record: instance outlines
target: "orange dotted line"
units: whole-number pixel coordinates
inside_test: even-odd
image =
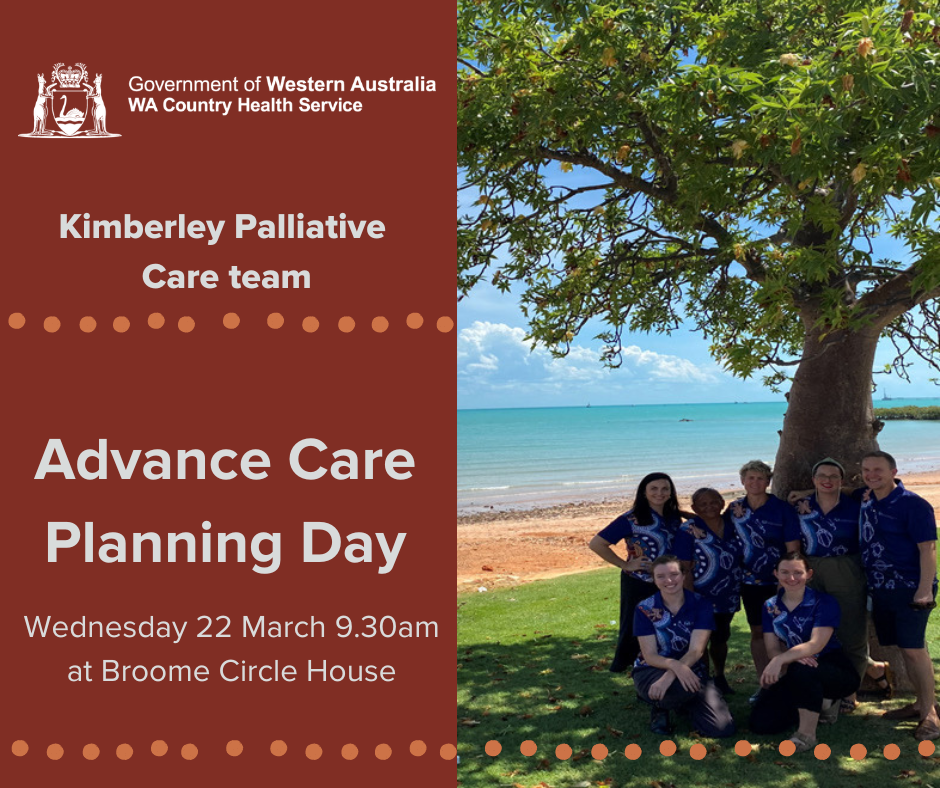
[[[356,321],[351,316],[344,316],[337,322],[337,328],[344,333],[349,333],[356,329]],[[118,316],[112,322],[112,329],[119,333],[126,333],[132,325],[126,316]],[[94,332],[98,326],[96,319],[90,316],[84,316],[79,322],[79,329],[85,333]],[[376,316],[371,323],[371,328],[376,333],[384,333],[390,326],[389,320],[383,316]],[[147,325],[153,329],[160,329],[166,324],[166,318],[161,313],[153,313],[147,317]],[[301,326],[306,333],[316,332],[320,326],[319,320],[313,316],[307,316],[301,321]],[[235,329],[240,325],[241,319],[238,314],[231,312],[224,315],[222,319],[223,326],[229,329]],[[26,318],[21,312],[10,314],[7,324],[14,329],[22,329],[26,324]],[[278,330],[285,325],[285,318],[279,313],[270,313],[266,320],[268,327]],[[44,319],[43,327],[46,332],[53,333],[58,332],[62,325],[58,317],[50,316]],[[189,316],[183,316],[177,322],[177,326],[180,331],[186,333],[192,332],[196,326],[195,320]],[[447,333],[454,329],[454,320],[448,316],[441,316],[436,322],[437,329],[442,333]],[[424,317],[418,313],[410,313],[404,323],[411,329],[421,328],[424,323]]]
[[[702,743],[694,743],[689,749],[689,756],[696,760],[703,760],[709,752]],[[679,751],[675,741],[665,740],[659,746],[660,755],[671,757]],[[539,748],[533,740],[525,740],[518,749],[523,756],[530,757],[536,754]],[[630,760],[638,760],[642,754],[642,749],[637,743],[631,743],[624,749],[624,756]],[[741,757],[748,756],[754,747],[747,740],[739,740],[734,747],[734,752]],[[925,758],[934,755],[936,747],[932,741],[921,741],[918,746],[918,753]],[[855,760],[860,761],[867,757],[868,751],[864,745],[857,743],[850,748],[850,756]],[[569,744],[560,744],[555,749],[555,756],[560,760],[568,760],[574,754]],[[496,740],[489,740],[484,748],[487,755],[494,757],[502,753],[502,744]],[[609,750],[604,744],[595,744],[590,751],[594,760],[602,760],[608,756]],[[901,754],[900,748],[892,743],[883,748],[883,756],[889,760],[896,760]],[[814,750],[815,757],[820,760],[827,760],[831,755],[831,748],[825,744],[818,744]],[[778,750],[781,755],[788,757],[795,753],[795,745],[793,741],[787,740],[780,743]]]
[[[133,747],[127,743],[122,743],[115,750],[116,758],[127,761],[134,756]],[[181,758],[193,761],[199,754],[198,746],[188,742],[180,750]],[[238,739],[227,742],[225,750],[229,756],[237,757],[243,753],[244,745]],[[65,754],[65,749],[55,742],[46,748],[46,756],[52,760],[60,760]],[[288,744],[282,740],[275,740],[270,745],[270,753],[277,757],[282,757],[288,752]],[[383,743],[376,746],[374,752],[376,759],[387,760],[392,757],[392,749],[390,745]],[[168,753],[169,747],[165,741],[157,740],[151,744],[150,751],[154,756],[161,757]],[[323,748],[314,742],[305,748],[305,756],[310,760],[318,760],[323,754]],[[350,742],[342,747],[341,754],[345,760],[355,760],[359,754],[359,748]],[[25,740],[18,740],[12,743],[12,754],[19,757],[26,756],[30,748]],[[414,740],[409,747],[409,752],[414,756],[419,757],[424,755],[428,748],[426,743],[420,740]],[[441,746],[439,750],[440,757],[445,760],[453,760],[457,754],[456,746],[449,743]],[[86,744],[82,750],[83,757],[87,760],[96,760],[100,754],[100,748],[94,744]]]

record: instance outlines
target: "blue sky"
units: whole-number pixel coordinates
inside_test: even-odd
[[[566,359],[554,359],[543,347],[532,351],[524,338],[527,328],[516,298],[487,285],[479,288],[457,305],[457,408],[495,408],[668,403],[694,403],[779,400],[783,397],[765,388],[758,377],[742,381],[724,372],[708,353],[708,343],[697,334],[681,329],[669,336],[662,334],[629,334],[624,336],[624,364],[618,369],[607,369],[599,360],[601,343],[590,338],[600,330],[599,322],[592,332],[589,327],[575,340],[571,354]],[[894,376],[876,375],[879,399],[885,392],[893,398],[940,397],[940,388],[927,380],[938,375],[921,363],[912,370],[910,385]],[[881,343],[875,365],[880,367],[892,359],[890,342]]]

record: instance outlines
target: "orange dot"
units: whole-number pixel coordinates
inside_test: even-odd
[[[494,757],[500,754],[502,750],[502,745],[498,741],[494,740],[489,740],[486,744],[484,749],[487,755]]]
[[[153,329],[157,329],[162,328],[165,323],[165,317],[160,313],[151,313],[148,318],[148,326]]]
[[[302,325],[304,332],[311,333],[316,332],[319,326],[319,322],[316,317],[308,316],[303,321]]]
[[[282,740],[275,740],[270,746],[270,750],[273,755],[280,757],[284,755],[287,751],[287,747],[286,743]]]
[[[831,750],[829,746],[825,744],[821,743],[815,747],[814,752],[815,757],[819,760],[825,760],[829,758],[831,754]]]
[[[197,757],[198,753],[198,749],[193,743],[188,743],[181,748],[181,755],[184,759],[189,760],[193,760]]]
[[[58,331],[60,327],[60,322],[58,318],[54,316],[50,316],[45,319],[43,324],[44,330],[50,333],[54,333]]]
[[[242,743],[238,740],[232,740],[227,743],[226,748],[226,753],[233,757],[237,757],[242,753],[244,748]]]
[[[739,740],[735,745],[734,749],[736,754],[743,757],[751,753],[752,747],[748,741],[744,740]]]
[[[8,323],[11,328],[18,329],[22,328],[26,323],[25,316],[21,313],[12,313],[8,319]]]
[[[130,325],[129,319],[123,316],[119,316],[113,320],[113,328],[116,332],[120,333],[124,333],[129,329]]]
[[[421,740],[417,740],[412,742],[409,749],[412,755],[420,757],[426,753],[427,747],[425,743]],[[496,752],[490,752],[490,743],[487,743],[487,753],[493,755],[498,754],[499,750],[498,748]],[[501,748],[498,742],[491,742],[497,746],[495,747]]]
[[[86,316],[81,319],[79,326],[81,330],[86,333],[92,333],[96,328],[96,322],[94,318],[90,316]]]
[[[47,749],[47,757],[52,760],[58,760],[62,758],[64,754],[64,750],[62,746],[58,744],[50,744]]]
[[[925,757],[929,757],[933,755],[936,749],[936,747],[933,741],[921,741],[918,746],[918,751],[921,756]]]
[[[599,743],[592,746],[591,753],[592,757],[596,760],[602,760],[607,757],[608,753],[609,753],[608,748],[604,745]]]
[[[420,328],[423,324],[424,320],[423,316],[419,313],[410,313],[406,319],[406,323],[409,328],[416,329]]]
[[[854,745],[850,749],[850,755],[853,759],[858,760],[863,760],[867,755],[867,750],[864,745],[859,743]]]
[[[13,742],[11,750],[15,756],[21,757],[26,755],[29,749],[27,742],[23,740],[17,740]]]
[[[116,752],[117,757],[122,760],[127,760],[131,758],[133,754],[133,748],[128,743],[123,743],[117,747]]]
[[[779,746],[778,750],[780,754],[786,757],[792,756],[796,751],[796,746],[794,742],[790,740],[783,740]]]
[[[555,750],[555,756],[560,760],[566,760],[570,758],[573,752],[571,747],[567,744],[564,743],[557,746]]]
[[[233,329],[237,327],[240,323],[240,317],[235,313],[231,312],[223,315],[223,326],[229,329]]]
[[[450,743],[442,745],[439,752],[442,759],[447,760],[453,760],[457,754],[456,746]]]
[[[83,749],[82,753],[85,759],[90,760],[94,760],[98,758],[100,754],[99,748],[94,744],[87,744]]]
[[[437,323],[437,327],[439,331],[443,333],[447,333],[451,331],[454,327],[454,323],[453,319],[447,316],[445,316],[438,319]]]
[[[282,327],[284,323],[284,317],[279,313],[270,313],[267,319],[267,324],[270,328],[274,329],[278,329]]]
[[[677,749],[677,745],[673,741],[669,740],[664,740],[660,746],[660,752],[663,756],[670,757],[676,753]]]
[[[392,753],[391,747],[387,744],[382,743],[378,745],[375,750],[375,756],[380,760],[386,760],[390,758]]]
[[[631,743],[625,748],[624,755],[630,760],[636,760],[640,758],[642,754],[642,748],[637,743]]]
[[[165,741],[161,740],[157,740],[152,743],[151,747],[151,751],[153,755],[160,757],[164,756],[168,751],[168,746]]]
[[[534,755],[537,751],[537,746],[534,741],[530,740],[526,740],[521,744],[520,749],[521,754],[528,757]]]
[[[343,316],[339,321],[338,326],[341,331],[345,333],[348,333],[354,330],[355,326],[355,322],[353,318],[348,316]]]
[[[314,743],[307,746],[305,753],[306,757],[311,760],[315,760],[319,759],[322,755],[322,749],[319,745]]]
[[[707,751],[704,745],[700,743],[695,743],[690,747],[689,753],[692,758],[696,760],[700,760],[704,759],[707,754]]]
[[[892,743],[885,746],[883,750],[884,757],[892,761],[897,759],[900,755],[900,748],[895,744]]]
[[[347,760],[354,760],[358,755],[358,749],[355,745],[350,743],[343,746],[341,753],[343,758]]]
[[[181,332],[188,333],[192,331],[195,327],[195,323],[194,319],[189,316],[184,316],[179,319],[178,323],[178,327]]]
[[[374,332],[380,333],[384,333],[388,329],[389,325],[389,321],[385,317],[379,316],[374,318],[372,322],[372,328]]]

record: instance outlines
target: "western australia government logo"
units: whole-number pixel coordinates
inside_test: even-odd
[[[47,86],[44,74],[37,74],[38,94],[33,110],[33,132],[18,135],[22,137],[53,138],[104,138],[122,136],[108,131],[106,127],[106,109],[102,94],[102,74],[97,74],[92,85],[88,83],[88,75],[85,64],[80,63],[67,67],[62,63],[56,63]]]

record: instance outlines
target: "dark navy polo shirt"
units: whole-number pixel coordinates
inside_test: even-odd
[[[729,518],[725,518],[724,537],[720,537],[698,516],[681,525],[673,544],[675,555],[682,561],[694,561],[693,578],[695,591],[713,603],[714,613],[734,613],[740,608],[740,586],[743,573],[743,547]]]
[[[902,483],[898,482],[896,488],[880,502],[868,488],[861,492],[859,532],[862,559],[870,588],[887,590],[907,588],[916,590],[920,580],[920,551],[917,544],[937,540],[935,516],[931,504],[919,496],[905,489]]]
[[[632,510],[618,517],[597,534],[610,544],[615,544],[623,539],[627,540],[628,558],[635,558],[645,555],[651,562],[660,556],[669,554],[673,548],[673,540],[679,525],[678,519],[666,520],[655,511],[651,511],[653,522],[648,525],[639,525]],[[644,571],[627,572],[640,580],[652,583],[651,573]]]
[[[792,506],[770,494],[765,503],[755,511],[750,508],[745,497],[733,502],[726,513],[730,518],[744,547],[744,571],[743,584],[748,585],[777,584],[773,572],[780,557],[784,554],[786,541],[800,541],[800,523]]]
[[[634,625],[633,634],[637,637],[655,634],[658,654],[664,658],[681,659],[688,651],[693,630],[714,630],[715,626],[712,604],[697,593],[685,589],[683,605],[676,614],[672,614],[665,606],[660,591],[640,602],[634,612]],[[707,676],[707,665],[703,657],[692,668],[701,679]],[[641,652],[635,663],[635,668],[648,666],[643,657]]]
[[[796,509],[800,523],[803,553],[807,555],[821,557],[859,554],[859,541],[858,526],[860,505],[858,501],[847,495],[841,493],[839,503],[827,513],[822,513],[815,494],[796,502]]]
[[[841,618],[841,612],[837,600],[828,594],[806,587],[802,602],[792,611],[788,610],[783,602],[784,589],[780,589],[776,595],[765,602],[762,611],[762,626],[765,633],[773,632],[784,644],[787,649],[811,641],[813,628],[826,627],[838,628]],[[819,654],[827,653],[842,647],[834,633]]]

